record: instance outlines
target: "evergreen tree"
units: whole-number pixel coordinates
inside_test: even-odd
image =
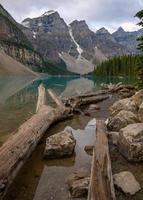
[[[136,76],[136,70],[138,63],[140,59],[138,58],[141,56],[137,55],[123,55],[125,56],[114,57],[104,62],[97,66],[97,67],[94,72],[96,74],[94,75],[105,76]]]
[[[137,72],[138,76],[138,80],[137,84],[139,88],[143,88],[143,54],[141,54],[138,61]],[[136,15],[136,18],[137,16],[140,20],[141,21],[137,24],[142,27],[143,27],[143,10],[139,11]],[[138,48],[139,49],[143,52],[143,36],[139,37],[141,38],[138,38],[139,43]]]

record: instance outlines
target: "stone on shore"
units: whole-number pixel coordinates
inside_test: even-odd
[[[138,123],[134,124],[131,124],[124,128],[120,130],[119,135],[118,146],[119,150],[121,153],[127,160],[136,162],[143,161],[143,123]]]
[[[111,144],[117,145],[118,143],[119,136],[119,132],[114,132],[110,131],[112,132],[108,132],[108,136],[109,140],[113,143]]]
[[[75,140],[71,130],[65,129],[67,130],[65,130],[54,135],[47,138],[46,143],[46,145],[44,153],[44,157],[49,158],[59,158],[63,157],[70,156],[73,154],[76,143],[76,140]]]
[[[125,127],[129,124],[131,124],[139,122],[139,121],[136,115],[133,113],[129,111],[123,110],[121,110],[118,114],[113,117],[110,117],[108,123],[107,122],[107,127],[109,131],[114,131],[118,132],[120,129]]]
[[[126,194],[134,195],[136,193],[141,189],[140,185],[136,180],[134,176],[131,172],[127,171],[123,171],[125,172],[121,172],[117,174],[113,175],[114,181],[115,186],[120,189]]]
[[[131,97],[131,100],[135,103],[137,103],[135,104],[139,107],[143,102],[143,90],[139,90],[136,94]]]
[[[121,110],[132,111],[130,112],[137,113],[138,107],[135,102],[128,98],[125,99],[123,99],[116,102],[110,107],[110,115],[113,116],[117,115]]]
[[[139,108],[138,114],[139,118],[140,121],[143,122],[143,101]]]
[[[79,175],[75,176],[72,179],[68,180],[68,184],[71,197],[74,198],[78,198],[87,197],[88,193],[88,190],[90,179],[89,177],[77,176]]]

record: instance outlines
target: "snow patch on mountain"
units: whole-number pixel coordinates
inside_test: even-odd
[[[51,10],[50,10],[46,12],[41,16],[43,17],[44,16],[48,16],[55,13],[57,11]]]
[[[23,20],[22,25],[28,28],[30,27],[30,25],[29,21],[24,21]]]
[[[33,38],[36,39],[37,32],[33,31]]]
[[[82,52],[83,54],[83,50],[80,46],[76,41],[73,35],[71,26],[69,26],[69,33],[73,41],[77,48],[77,50],[79,54],[78,59],[82,58],[81,57]]]

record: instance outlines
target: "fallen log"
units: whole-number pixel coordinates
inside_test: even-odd
[[[95,94],[97,95],[88,97],[88,95],[83,97],[77,97],[79,96],[72,98],[68,99],[65,101],[65,105],[70,106],[73,110],[77,110],[75,109],[82,107],[80,106],[87,105],[93,103],[97,103],[107,99],[109,98],[109,95],[105,94],[101,95],[103,94],[100,95],[99,93],[99,95]]]
[[[89,189],[88,200],[114,200],[116,199],[115,196],[113,180],[112,174],[111,163],[109,153],[108,140],[106,134],[105,125],[104,121],[100,120],[102,121],[97,121],[96,134],[95,146],[93,152],[93,156],[91,173],[91,177]]]
[[[110,84],[112,83],[108,84],[101,84],[101,88],[106,89],[108,92],[113,93],[118,92],[123,89],[134,90],[135,90],[135,87],[131,85],[125,85],[121,83],[115,84]]]
[[[44,87],[42,83],[38,88],[38,99],[37,103],[36,112],[38,112],[39,108],[41,108],[42,105],[47,105],[48,101],[47,103],[47,95],[45,87]]]
[[[95,102],[98,102],[108,98],[108,95],[98,95],[90,97],[78,98],[74,99],[70,106],[66,107],[61,100],[52,90],[48,90],[49,94],[55,102],[57,106],[56,108],[47,105],[47,93],[43,85],[39,85],[38,92],[39,93],[38,97],[37,106],[37,113],[32,116],[32,117],[19,127],[7,141],[0,148],[0,199],[4,196],[9,186],[13,181],[15,177],[23,165],[27,160],[27,159],[33,151],[41,139],[48,128],[54,123],[61,120],[66,119],[72,116],[73,110],[83,105]]]
[[[50,107],[52,106],[42,105],[46,103],[45,95],[45,91],[43,90],[43,86],[39,86],[39,95],[37,108],[38,112],[35,114],[21,126],[18,129],[3,145],[0,149],[0,196],[2,197],[6,192],[9,186],[12,182],[18,172],[23,165],[26,161],[29,156],[35,148],[40,140],[43,136],[46,131],[50,126],[53,123],[60,120],[65,119],[70,116],[70,108],[68,108],[61,106],[60,105],[55,108]],[[55,100],[56,99],[56,95],[54,95]],[[42,96],[40,95],[43,94]]]
[[[91,92],[85,94],[81,94],[74,97],[80,98],[91,97],[101,95],[107,94],[109,92],[106,90],[101,90],[103,91]]]

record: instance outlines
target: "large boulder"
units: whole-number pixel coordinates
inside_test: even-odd
[[[75,176],[71,179],[68,180],[68,184],[70,193],[72,198],[78,198],[87,197],[89,184],[90,180],[90,177],[86,177],[80,176],[76,175],[78,176]]]
[[[116,116],[112,117],[109,118],[107,125],[108,130],[111,131],[117,131],[117,132],[122,128],[126,127],[129,124],[131,124],[139,122],[139,121],[136,115],[133,113],[129,111],[123,110],[121,110]]]
[[[73,154],[76,143],[76,140],[74,138],[71,130],[65,129],[67,130],[65,130],[54,135],[47,138],[46,143],[46,145],[44,153],[44,157],[49,158],[59,158],[72,155]]]
[[[128,98],[125,99],[123,99],[115,102],[110,108],[110,115],[113,116],[117,115],[121,110],[132,111],[130,112],[137,113],[138,107],[135,102]]]
[[[130,161],[134,161],[136,162],[143,161],[143,123],[137,123],[135,124],[131,124],[124,128],[120,130],[119,135],[118,144],[119,150],[126,159]]]
[[[137,103],[135,104],[139,107],[143,102],[143,90],[139,90],[136,94],[131,97],[131,100],[135,103]]]
[[[134,176],[131,172],[127,171],[123,171],[125,172],[121,172],[117,174],[113,175],[114,183],[116,187],[120,189],[126,194],[134,195],[137,192],[141,189],[140,185],[136,180]]]
[[[138,114],[139,118],[140,121],[143,122],[143,101],[139,108]]]

